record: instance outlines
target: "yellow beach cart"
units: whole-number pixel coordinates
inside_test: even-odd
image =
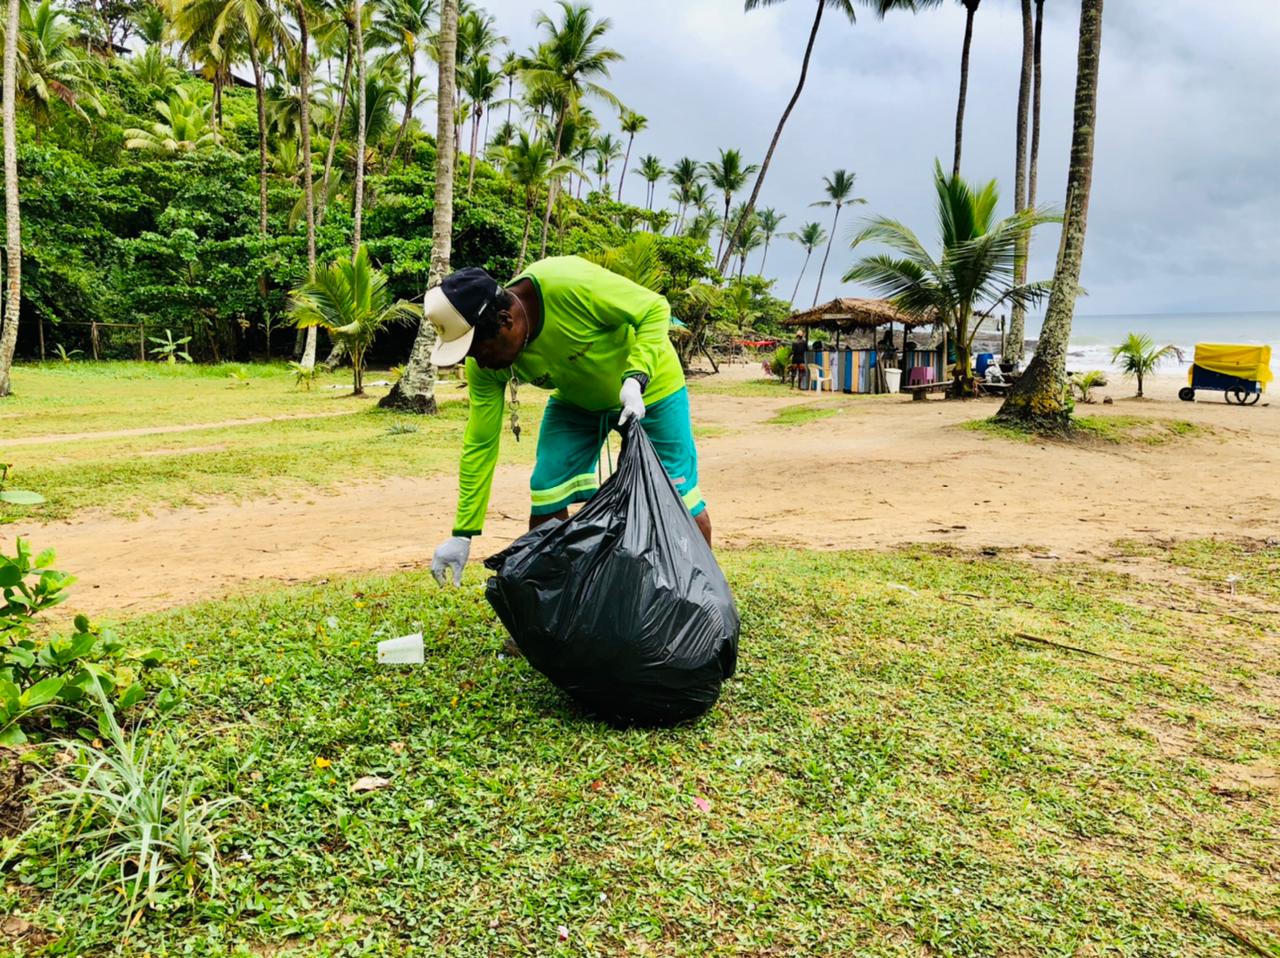
[[[1228,404],[1251,405],[1256,403],[1272,378],[1270,366],[1271,346],[1202,343],[1196,345],[1193,364],[1188,375],[1188,385],[1179,391],[1179,398],[1184,401],[1194,401],[1197,390],[1222,391]]]

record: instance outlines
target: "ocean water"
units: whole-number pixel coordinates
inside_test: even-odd
[[[1272,368],[1274,373],[1280,360],[1280,312],[1252,312],[1248,313],[1190,313],[1168,314],[1077,315],[1073,321],[1068,360],[1068,369],[1114,371],[1111,350],[1131,333],[1145,333],[1159,345],[1172,344],[1184,350],[1188,364],[1191,360],[1196,342],[1270,345],[1272,349]],[[1027,336],[1032,339],[1039,334],[1040,318],[1028,316]],[[1160,367],[1160,371],[1175,371],[1181,367],[1172,359]]]

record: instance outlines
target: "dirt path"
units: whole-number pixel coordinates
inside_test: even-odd
[[[1089,446],[1013,442],[972,433],[957,424],[994,413],[994,402],[954,403],[834,397],[839,414],[793,427],[765,423],[788,400],[699,395],[695,399],[695,417],[727,431],[700,443],[701,479],[721,547],[767,543],[825,549],[886,547],[911,542],[1026,549],[1033,554],[1076,558],[1101,554],[1118,538],[1145,540],[1229,534],[1280,537],[1280,407],[1229,408],[1221,403],[1131,402],[1095,407],[1097,414],[1192,420],[1214,432],[1161,445]],[[454,476],[392,479],[290,501],[250,501],[171,511],[136,520],[91,516],[45,525],[19,522],[1,529],[0,543],[21,535],[58,551],[59,566],[80,576],[73,605],[94,614],[150,610],[225,595],[257,584],[314,580],[424,566],[453,521]],[[528,468],[503,467],[496,476],[489,521],[472,558],[494,552],[525,529]],[[1167,395],[1175,379],[1151,393]]]
[[[327,412],[291,414],[245,418],[217,422],[145,427],[104,431],[56,434],[5,439],[0,439],[0,448],[114,439],[230,428],[293,420],[327,418],[354,414],[354,409]]]

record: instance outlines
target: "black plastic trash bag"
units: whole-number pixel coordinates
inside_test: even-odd
[[[739,619],[731,591],[700,531],[665,472],[643,428],[626,426],[617,471],[579,512],[567,520],[541,525],[484,563],[496,574],[487,581],[487,598],[529,662],[588,709],[613,722],[665,725],[696,717],[717,701],[723,680],[732,676],[736,665]]]

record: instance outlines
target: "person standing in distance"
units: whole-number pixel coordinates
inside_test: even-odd
[[[597,464],[608,430],[635,420],[644,428],[668,474],[710,545],[711,523],[698,485],[697,456],[683,371],[669,336],[670,306],[662,296],[583,258],[565,255],[535,262],[504,288],[481,268],[461,268],[425,294],[424,317],[436,327],[437,341],[430,359],[439,367],[465,362],[470,404],[460,464],[458,505],[453,533],[434,552],[431,572],[443,586],[449,574],[458,585],[474,538],[482,533],[503,426],[504,398],[508,383],[525,383],[553,389],[542,420],[531,482],[530,529],[550,520],[567,518],[569,504],[588,500],[598,487]]]

